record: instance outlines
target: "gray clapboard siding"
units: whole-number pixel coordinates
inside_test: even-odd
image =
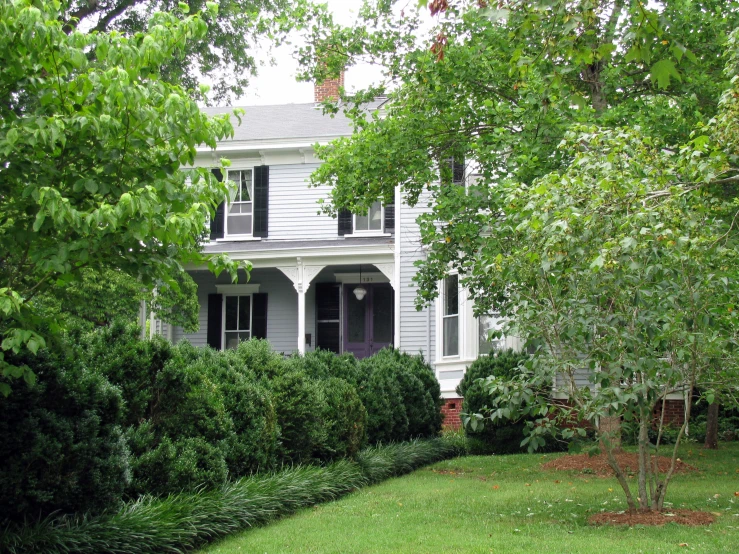
[[[293,164],[289,165],[270,165],[269,204],[269,240],[280,240],[331,239],[338,237],[337,220],[324,214],[318,214],[319,208],[318,199],[328,199],[329,187],[308,187],[309,176],[320,164]]]
[[[417,287],[412,280],[418,270],[413,263],[425,257],[420,240],[420,230],[416,220],[419,215],[428,210],[426,206],[426,200],[423,196],[416,207],[412,208],[404,204],[400,209],[400,218],[396,218],[396,228],[400,235],[400,276],[399,280],[400,294],[400,349],[406,352],[414,354],[423,352],[425,359],[431,363],[435,362],[435,310],[433,305],[417,312],[415,304]]]
[[[291,282],[283,273],[276,269],[254,269],[249,284],[260,284],[260,292],[268,294],[267,337],[275,351],[289,354],[297,349],[297,332],[298,328],[297,305],[297,294]],[[230,284],[228,276],[222,275],[217,279],[210,273],[203,270],[190,273],[198,286],[198,299],[200,306],[199,320],[200,328],[196,333],[184,333],[180,327],[175,327],[172,341],[187,340],[195,346],[207,346],[207,321],[208,295],[217,292],[216,284]],[[315,335],[313,309],[314,301],[306,297],[307,308],[306,321],[306,332]]]

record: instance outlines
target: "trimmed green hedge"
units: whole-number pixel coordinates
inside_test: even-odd
[[[145,497],[127,504],[115,513],[89,517],[71,517],[49,518],[32,525],[9,527],[0,539],[0,551],[12,554],[84,554],[89,553],[142,554],[185,551],[230,534],[281,517],[301,508],[336,498],[360,487],[409,472],[424,465],[460,454],[454,443],[439,439],[368,448],[359,454],[356,462],[342,460],[323,467],[315,466],[296,467],[276,474],[248,477],[213,490],[175,494],[162,499]]]
[[[490,398],[478,381],[492,375],[504,380],[509,380],[516,375],[519,365],[523,363],[529,358],[528,354],[514,351],[510,349],[479,357],[467,370],[456,390],[458,394],[464,398],[463,408],[465,413],[480,413],[490,405]],[[486,420],[483,430],[474,431],[465,427],[465,433],[468,438],[468,449],[471,454],[505,454],[527,451],[519,445],[525,436],[523,432],[526,423],[522,422],[493,424]]]
[[[54,358],[47,350],[25,360],[40,378],[32,387],[17,386],[9,399],[0,399],[0,429],[6,438],[0,445],[4,471],[0,475],[0,524],[58,512],[69,514],[115,509],[124,500],[221,487],[227,482],[258,472],[270,472],[284,464],[327,463],[344,458],[354,458],[365,445],[437,436],[441,426],[439,386],[430,367],[422,359],[387,349],[364,361],[323,351],[287,358],[274,353],[266,340],[243,341],[237,349],[223,352],[193,347],[187,341],[174,346],[159,337],[141,341],[136,326],[117,323],[94,332],[72,332],[58,351],[68,353]]]

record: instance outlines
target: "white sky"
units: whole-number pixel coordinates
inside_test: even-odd
[[[275,66],[265,65],[259,68],[257,77],[252,78],[246,94],[235,101],[234,105],[246,106],[251,105],[267,105],[293,103],[313,103],[313,83],[297,82],[295,78],[299,64],[292,56],[295,44],[273,49],[272,55],[275,61]],[[381,68],[367,64],[357,64],[345,72],[345,88],[349,91],[365,88],[381,79]],[[327,4],[336,22],[348,26],[355,22],[363,0],[314,0]],[[266,51],[256,56],[258,60],[265,61],[268,57]]]
[[[265,65],[259,68],[257,77],[252,78],[246,94],[234,102],[234,105],[264,105],[313,102],[313,83],[297,82],[295,77],[298,69],[298,62],[291,56],[296,45],[284,45],[272,51],[276,66]],[[381,77],[379,68],[366,65],[353,67],[345,73],[345,89],[352,90],[366,87]],[[325,0],[338,23],[348,26],[354,22],[362,0]],[[268,56],[265,50],[256,57],[264,63]]]

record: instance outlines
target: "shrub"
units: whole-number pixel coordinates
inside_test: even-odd
[[[315,457],[322,461],[326,461],[342,457],[354,457],[364,445],[366,438],[367,412],[354,387],[342,379],[331,377],[318,382],[319,419],[322,432],[322,440],[315,452]]]
[[[236,481],[217,489],[172,495],[162,499],[145,497],[129,503],[117,512],[88,517],[49,518],[25,527],[13,526],[0,536],[0,551],[12,554],[74,552],[78,554],[95,554],[102,552],[141,554],[188,551],[208,542],[243,529],[267,522],[303,507],[336,498],[369,483],[406,473],[426,464],[457,455],[459,449],[443,440],[437,439],[367,449],[359,454],[357,463],[343,460],[324,467],[296,467],[271,475],[258,475]]]
[[[420,356],[411,356],[392,349],[384,349],[376,354],[359,362],[360,376],[358,392],[368,412],[368,437],[370,443],[407,440],[411,438],[436,436],[441,428],[441,402],[439,385],[431,369]]]
[[[304,356],[294,355],[287,359],[287,364],[292,368],[303,371],[312,378],[317,379],[327,379],[333,377],[339,378],[356,387],[364,376],[358,365],[358,361],[351,353],[337,354],[327,350],[318,349],[314,351],[306,353]]]
[[[492,376],[508,381],[516,375],[518,366],[530,357],[524,353],[514,351],[510,349],[479,357],[467,370],[457,389],[457,393],[464,398],[464,412],[469,413],[481,413],[490,403],[489,396],[477,380]],[[524,438],[523,430],[525,426],[525,422],[518,422],[495,424],[485,420],[485,427],[481,430],[474,431],[465,427],[465,432],[468,438],[468,448],[471,454],[502,454],[520,452],[526,450],[519,445]]]
[[[122,433],[123,404],[120,392],[102,376],[85,368],[78,361],[52,356],[47,349],[11,363],[30,365],[39,378],[34,385],[16,385],[8,398],[0,398],[0,508],[1,518],[16,519],[46,515],[56,511],[67,513],[90,511],[95,512],[114,507],[120,502],[123,491],[130,481],[129,452]]]
[[[325,432],[321,425],[319,417],[319,388],[317,382],[308,378],[302,371],[290,371],[283,374],[270,381],[268,385],[273,399],[279,432],[278,457],[283,462],[301,463],[310,461],[319,444],[325,441]]]

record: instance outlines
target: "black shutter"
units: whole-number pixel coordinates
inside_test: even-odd
[[[340,210],[338,214],[338,235],[342,236],[346,234],[352,234],[353,230],[353,218],[352,213],[348,210]]]
[[[221,350],[222,332],[222,320],[223,298],[221,294],[208,294],[208,301],[207,324],[207,342],[209,346],[217,350]]]
[[[223,202],[218,205],[214,216],[210,223],[210,239],[213,240],[224,237],[225,207],[225,202]],[[215,168],[211,170],[213,174],[219,182],[223,182],[223,175],[220,169]]]
[[[465,164],[464,158],[457,157],[452,159],[453,164],[452,167],[453,184],[464,184]]]
[[[265,238],[268,237],[268,216],[269,194],[269,166],[258,166],[254,168],[253,229],[253,236]]]
[[[252,295],[252,338],[265,339],[267,338],[267,293],[257,293]]]
[[[316,347],[339,353],[341,336],[340,329],[340,284],[328,283],[319,283],[315,285],[316,287]]]
[[[395,231],[395,222],[394,203],[389,205],[385,206],[385,210],[384,233],[391,233]]]

